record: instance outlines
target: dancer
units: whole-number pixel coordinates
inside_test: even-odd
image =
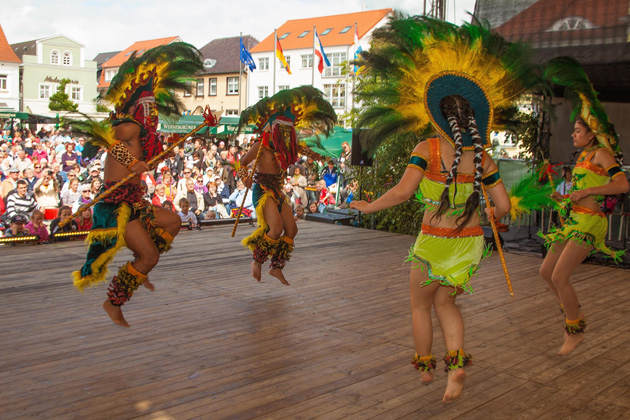
[[[139,175],[150,169],[146,162],[161,152],[163,148],[157,134],[158,112],[163,115],[181,115],[181,104],[174,95],[174,89],[188,89],[187,80],[203,68],[198,51],[192,46],[182,43],[174,43],[149,50],[139,57],[134,55],[122,65],[102,100],[114,105],[115,110],[104,124],[93,121],[70,123],[74,132],[81,131],[90,136],[93,147],[84,149],[84,157],[96,146],[106,147],[108,151],[105,165],[103,189],[107,189],[133,172]],[[130,299],[137,288],[144,284],[150,291],[155,289],[146,276],[158,262],[160,254],[169,250],[173,239],[181,227],[181,220],[176,213],[153,205],[142,198],[144,194],[140,176],[136,176],[94,206],[93,227],[87,239],[89,246],[86,262],[81,270],[73,273],[74,284],[79,290],[105,280],[108,264],[122,246],[127,246],[135,255],[134,261],[123,264],[109,286],[107,297],[102,306],[113,322],[124,327],[130,326],[123,315],[121,307]]]
[[[470,281],[486,253],[479,212],[482,184],[494,202],[494,206],[485,210],[488,217],[501,218],[510,211],[510,202],[496,166],[484,149],[491,146],[490,133],[501,107],[507,106],[525,90],[526,77],[532,71],[526,48],[509,43],[485,28],[467,24],[461,27],[421,17],[408,18],[399,14],[391,20],[389,25],[374,32],[374,46],[365,62],[367,75],[382,80],[382,85],[362,95],[362,99],[376,101],[375,105],[364,110],[358,126],[368,127],[366,142],[372,151],[387,135],[423,134],[431,125],[440,136],[422,141],[415,147],[404,175],[398,184],[373,202],[353,201],[351,207],[367,214],[400,204],[414,195],[419,187],[424,209],[421,231],[407,259],[413,263],[409,280],[415,355],[411,361],[421,372],[421,382],[430,383],[437,362],[432,353],[432,332],[431,307],[435,309],[444,337],[447,352],[444,359],[448,376],[443,402],[451,402],[461,395],[466,375],[464,367],[470,365],[472,358],[464,349],[464,326],[462,317],[456,305],[456,297],[464,291],[472,293]],[[510,47],[491,51],[490,46]],[[511,56],[499,56],[507,50],[511,51]]]
[[[253,252],[252,275],[260,283],[262,264],[270,258],[270,275],[279,279],[282,284],[289,285],[282,271],[291,256],[294,245],[294,239],[298,231],[290,205],[286,201],[282,189],[287,178],[287,169],[297,162],[299,147],[295,130],[310,127],[326,134],[332,129],[337,118],[332,106],[324,99],[320,91],[310,86],[303,86],[294,89],[284,90],[269,98],[265,98],[243,112],[239,122],[239,129],[249,124],[255,124],[261,137],[240,160],[239,174],[248,188],[255,182],[253,189],[253,197],[259,228],[241,242]],[[252,164],[253,178],[249,173],[247,167]]]
[[[604,243],[608,225],[607,218],[600,209],[605,195],[625,194],[629,189],[628,180],[620,168],[623,158],[616,132],[586,75],[578,62],[569,57],[559,57],[548,64],[546,75],[552,82],[566,87],[568,96],[573,99],[575,120],[572,138],[574,147],[583,149],[572,173],[572,185],[567,196],[561,201],[563,216],[568,215],[562,227],[546,235],[542,235],[549,250],[540,268],[540,273],[560,302],[566,318],[564,340],[558,354],[564,355],[569,354],[584,340],[586,323],[577,295],[570,282],[571,275],[589,254],[598,251],[618,262],[625,251],[612,251]]]

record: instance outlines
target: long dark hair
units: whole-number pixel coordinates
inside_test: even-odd
[[[445,186],[440,199],[440,204],[433,217],[439,218],[448,211],[451,206],[449,194],[450,184],[455,181],[454,199],[457,192],[457,184],[456,179],[463,149],[462,129],[466,129],[471,136],[473,141],[475,156],[474,154],[475,173],[473,187],[473,193],[467,198],[463,214],[456,219],[457,230],[461,230],[472,218],[480,203],[481,185],[483,170],[482,164],[483,154],[483,147],[481,139],[470,103],[460,95],[451,95],[442,99],[440,106],[442,114],[449,123],[455,144],[455,156],[450,170],[445,182]]]

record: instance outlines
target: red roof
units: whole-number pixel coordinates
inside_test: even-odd
[[[509,40],[526,40],[536,42],[552,40],[557,41],[572,39],[585,39],[618,37],[620,32],[623,36],[627,23],[623,21],[628,17],[629,0],[608,0],[600,2],[591,0],[547,0],[539,1],[521,12],[494,30]],[[573,29],[551,30],[552,26],[563,19],[567,19],[569,25],[573,25],[583,19],[589,22],[595,27],[591,28],[579,27]]]
[[[350,45],[354,43],[354,26],[356,21],[359,39],[390,13],[393,9],[382,9],[377,10],[345,14],[287,21],[276,30],[283,50],[311,48],[313,44],[313,26],[315,26],[323,46],[333,46]],[[272,33],[253,48],[250,52],[266,52],[274,50],[274,34]],[[304,32],[308,33],[300,37]]]
[[[10,46],[8,42],[0,24],[0,62],[10,62],[21,63],[21,61]]]
[[[179,37],[175,36],[173,37],[169,37],[150,40],[140,41],[136,42],[124,50],[109,59],[102,64],[102,71],[98,86],[98,88],[105,88],[109,86],[110,82],[105,82],[105,70],[108,68],[118,68],[129,59],[129,56],[134,52],[139,55],[152,48],[163,45],[166,45],[179,39]]]

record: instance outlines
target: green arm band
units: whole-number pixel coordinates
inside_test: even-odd
[[[410,158],[409,162],[407,167],[412,167],[418,169],[422,171],[425,171],[427,167],[427,160],[422,156],[415,154],[413,154]]]
[[[497,185],[497,184],[502,182],[498,169],[496,169],[496,170],[488,174],[484,177],[482,179],[483,184],[487,187],[491,187]]]
[[[608,175],[612,178],[616,177],[614,176],[622,172],[621,168],[617,165],[614,165],[607,169],[607,171]]]

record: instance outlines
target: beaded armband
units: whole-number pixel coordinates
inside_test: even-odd
[[[618,175],[623,173],[619,165],[613,165],[607,169],[607,172],[609,176],[613,179]]]
[[[249,175],[249,168],[246,166],[242,166],[237,170],[237,174],[238,176],[241,180],[247,178]]]
[[[423,172],[425,171],[428,165],[427,160],[427,158],[419,154],[415,153],[413,153],[410,158],[409,162],[407,166],[409,168],[413,168],[419,170]]]
[[[495,186],[502,182],[502,180],[499,173],[498,168],[486,174],[482,179],[483,184],[488,188],[494,187]]]
[[[138,161],[128,150],[121,141],[117,141],[108,151],[108,155],[109,154],[114,157],[114,159],[123,165],[129,170],[134,164],[138,162]]]

